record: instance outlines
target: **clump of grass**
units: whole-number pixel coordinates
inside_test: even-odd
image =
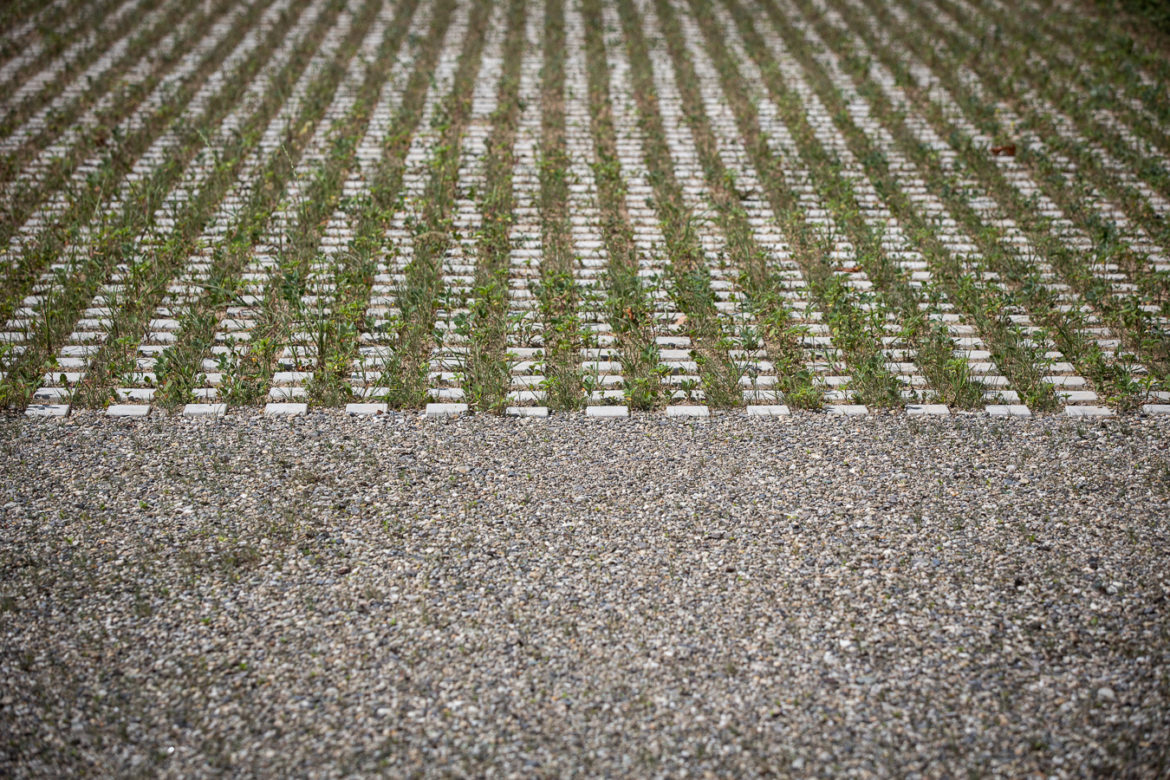
[[[226,144],[220,155],[220,163],[194,197],[186,203],[183,212],[176,221],[178,229],[172,238],[180,238],[170,250],[156,256],[147,290],[135,296],[135,304],[121,308],[111,328],[126,332],[126,342],[100,351],[86,379],[88,400],[95,405],[106,394],[111,392],[110,383],[120,378],[119,363],[132,363],[135,350],[168,283],[194,249],[203,228],[228,190],[245,158],[258,142],[262,129],[281,106],[283,91],[269,92],[256,111],[249,117],[244,129]],[[279,340],[270,326],[247,346],[222,358],[221,364],[226,380],[225,397],[236,403],[253,401],[266,390],[265,383],[272,373],[265,368],[279,350]],[[272,199],[278,196],[309,134],[301,133],[301,138],[289,138],[276,157],[275,166],[264,170],[273,186],[249,204],[254,210],[241,221],[248,224],[270,210]],[[318,121],[345,67],[335,60],[309,88],[297,128],[303,129]],[[162,376],[166,393],[174,393],[177,388],[170,373],[174,364],[169,357],[163,364]],[[287,84],[304,69],[291,61],[277,78]],[[281,312],[288,312],[297,306],[295,296],[285,295]],[[289,243],[291,248],[304,247],[304,236],[296,234]],[[355,44],[351,39],[349,47],[341,47],[341,57],[352,56]],[[372,7],[368,6],[357,21],[371,18]],[[187,371],[182,374],[191,378],[197,372]],[[323,184],[329,181],[328,176],[320,178]],[[107,337],[105,346],[113,343]],[[170,403],[179,403],[171,396]]]
[[[277,24],[237,71],[207,103],[203,113],[181,129],[179,142],[172,148],[168,160],[148,176],[122,188],[123,209],[115,214],[100,216],[97,225],[91,225],[88,252],[77,264],[62,293],[59,314],[37,338],[34,348],[26,349],[0,387],[0,399],[7,403],[21,405],[27,404],[55,350],[70,332],[82,309],[119,260],[136,254],[136,239],[148,226],[173,185],[192,158],[205,144],[210,132],[242,95],[248,82],[283,37],[287,29]],[[151,119],[159,125],[148,123],[133,137],[134,149],[143,149],[154,133],[180,115],[200,82],[244,34],[243,29],[228,36],[201,65],[202,77],[186,84]],[[110,158],[100,171],[95,189],[86,192],[85,205],[70,212],[72,219],[78,219],[98,208],[106,192],[118,183],[129,169],[131,160]],[[42,242],[32,251],[33,259],[21,258],[31,268],[48,264],[50,257],[35,258],[53,247],[60,249],[64,244],[55,239],[47,243]],[[46,228],[52,234],[56,227]]]
[[[1018,249],[1004,238],[1000,227],[989,224],[963,197],[966,187],[955,184],[954,175],[941,170],[937,159],[927,155],[909,138],[902,143],[909,154],[917,156],[931,172],[931,178],[940,196],[980,246],[980,250],[993,269],[1010,282],[1027,307],[1047,329],[1063,353],[1097,386],[1099,393],[1125,409],[1141,401],[1142,386],[1133,379],[1127,366],[1129,358],[1107,355],[1093,339],[1087,337],[1083,312],[1065,307],[1045,283],[1030,258],[1021,256]],[[1151,341],[1142,339],[1142,329],[1132,324],[1127,327],[1111,312],[1115,296],[1102,294],[1100,286],[1085,273],[1085,259],[1069,249],[1044,218],[1037,214],[1035,207],[1008,183],[1000,170],[955,127],[940,106],[916,91],[909,93],[916,107],[940,134],[951,139],[964,164],[986,185],[1005,212],[1017,218],[1041,256],[1059,270],[1086,299],[1090,301],[1131,347],[1145,343],[1144,356],[1151,356]],[[867,39],[883,63],[892,69],[902,83],[916,83],[899,56],[871,36]],[[989,122],[989,108],[969,95],[959,101],[973,122]],[[966,96],[966,87],[946,74],[944,67],[941,77],[948,88]],[[868,36],[868,30],[849,9],[842,9],[842,17]],[[863,83],[869,95],[879,92],[858,73],[855,77]],[[828,32],[830,42],[842,37]],[[906,136],[902,127],[894,136]]]

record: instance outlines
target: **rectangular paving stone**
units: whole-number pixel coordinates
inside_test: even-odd
[[[266,404],[264,415],[277,417],[282,416],[291,417],[307,415],[308,407],[307,403],[283,403],[271,402]]]
[[[908,404],[906,408],[908,415],[921,416],[931,415],[938,416],[943,416],[951,414],[949,408],[943,404]]]
[[[985,409],[988,415],[995,417],[1031,417],[1031,410],[1026,405],[1014,404],[1008,404],[1006,405],[987,405]]]
[[[868,410],[866,406],[862,405],[830,405],[825,407],[827,413],[840,416],[863,416],[868,414]]]
[[[31,417],[64,417],[68,415],[70,408],[70,404],[31,404],[26,408],[25,415]]]
[[[787,416],[791,414],[789,407],[785,405],[748,405],[745,410],[749,416],[759,416],[763,417],[776,416]]]
[[[549,411],[547,407],[541,406],[510,406],[505,409],[506,416],[545,418],[549,416]]]
[[[389,408],[387,403],[348,403],[345,408],[346,414],[352,416],[372,416],[387,413]]]
[[[1065,408],[1065,414],[1070,417],[1078,418],[1101,417],[1115,416],[1115,411],[1107,407],[1095,406],[1069,406]]]
[[[186,417],[221,417],[225,415],[227,407],[226,404],[221,403],[217,404],[195,403],[184,405],[182,415]]]
[[[1170,415],[1170,404],[1146,404],[1141,407],[1143,413],[1150,415]]]
[[[145,417],[149,415],[150,409],[150,405],[128,404],[116,404],[108,407],[106,411],[107,416],[112,417],[127,417],[134,418]]]
[[[608,406],[588,406],[586,409],[586,416],[590,418],[623,418],[629,415],[628,407],[623,405],[610,405]]]
[[[462,403],[427,403],[425,411],[425,416],[429,418],[438,418],[456,416],[467,414],[469,410],[468,404]]]
[[[673,406],[668,406],[666,410],[668,418],[699,417],[710,417],[709,408],[705,405],[677,405]]]

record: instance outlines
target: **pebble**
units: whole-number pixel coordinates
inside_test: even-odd
[[[839,774],[948,775],[1157,775],[1170,740],[1166,718],[1167,538],[1158,519],[1170,516],[1170,417],[1071,419],[1058,415],[1011,419],[956,414],[923,423],[904,414],[838,418],[794,410],[779,427],[745,415],[714,415],[701,426],[639,413],[601,425],[580,415],[552,415],[538,425],[492,416],[346,415],[341,409],[284,419],[236,409],[223,418],[150,417],[133,425],[84,410],[67,419],[0,418],[0,722],[5,723],[2,774],[206,775],[228,766],[268,774],[332,774],[671,775]]]

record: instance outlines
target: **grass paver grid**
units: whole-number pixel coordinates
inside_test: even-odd
[[[175,95],[176,85],[184,85],[177,94],[190,94],[219,62],[214,54],[230,60],[225,44],[243,33],[250,46],[255,44],[254,17],[265,8],[265,2],[251,7],[238,7],[227,19],[206,18],[215,24],[184,25],[160,46],[165,56],[155,62],[144,58],[129,76],[142,83],[108,94],[27,166],[28,180],[15,182],[6,219],[0,231],[7,243],[4,269],[10,286],[0,306],[11,306],[14,294],[45,262],[73,240],[74,224],[90,216],[127,166],[131,165],[173,118],[172,107],[182,104]],[[196,54],[208,55],[201,61]]]
[[[1103,145],[1109,141],[1086,138],[1070,118],[1043,96],[1014,86],[1015,79],[1001,69],[977,65],[975,69],[959,73],[964,83],[975,97],[995,105],[995,118],[1003,133],[1014,127],[1014,138],[1023,141],[1019,161],[1028,167],[1079,230],[1074,233],[1079,249],[1098,251],[1107,238],[1129,251],[1123,275],[1100,276],[1122,295],[1146,297],[1152,292],[1159,302],[1167,300],[1165,280],[1148,277],[1149,266],[1165,265],[1170,239],[1166,224],[1170,201],[1138,179],[1135,170],[1147,170],[1154,161],[1147,158],[1116,159]],[[940,29],[948,35],[957,54],[970,50],[961,28],[951,20],[942,19],[926,32]],[[1138,288],[1121,283],[1128,277],[1147,283]],[[1147,303],[1147,313],[1157,314],[1159,306]],[[1165,313],[1156,324],[1164,330],[1167,320]],[[993,125],[984,118],[980,126],[991,130]],[[1101,263],[1114,263],[1116,259],[1105,256]],[[1110,144],[1110,149],[1117,150],[1118,144]]]
[[[170,68],[182,64],[181,53],[209,32],[215,22],[234,9],[226,2],[179,25],[174,19],[162,18],[147,32],[166,36],[159,40],[148,34],[136,43],[136,51],[127,56],[126,68],[117,68],[92,82],[74,85],[61,96],[77,95],[60,113],[36,117],[2,142],[5,153],[0,164],[0,176],[4,181],[5,208],[0,240],[8,246],[4,268],[7,280],[18,287],[44,262],[43,257],[68,241],[70,223],[84,217],[89,200],[84,197],[87,185],[101,195],[101,182],[93,182],[92,173],[133,158],[150,134],[148,129],[127,137],[125,119],[135,116],[145,98],[147,110],[156,86],[166,81]],[[245,8],[235,7],[232,21],[219,29],[231,30],[250,21]],[[6,311],[16,296],[9,294],[0,304],[0,311]]]
[[[262,399],[277,401],[302,396],[303,388],[284,389],[300,381],[299,356],[281,337],[299,302],[309,268],[304,265],[317,245],[311,236],[307,247],[293,245],[293,238],[307,239],[300,218],[306,199],[314,194],[315,174],[321,171],[328,150],[333,123],[341,120],[353,105],[355,82],[360,75],[353,49],[342,51],[353,35],[360,34],[367,47],[376,44],[387,20],[363,30],[354,17],[364,10],[357,2],[349,2],[342,22],[332,27],[290,94],[284,126],[268,136],[273,145],[265,150],[269,163],[268,171],[279,171],[270,185],[281,194],[262,203],[251,216],[261,225],[252,244],[241,252],[246,261],[241,270],[224,274],[225,284],[232,292],[216,302],[215,316],[218,321],[213,341],[199,362],[216,361],[216,371],[205,374],[210,386],[195,389],[196,396],[222,398],[235,403],[257,403]],[[343,68],[339,84],[329,77],[330,68]],[[299,136],[298,143],[288,144],[289,136]],[[323,110],[314,110],[313,104],[323,104]],[[372,21],[363,12],[363,21]]]
[[[1149,328],[1148,315],[1137,309],[1122,309],[1113,305],[1095,281],[1111,284],[1113,280],[1099,278],[1105,273],[1085,251],[1091,246],[1087,237],[1077,232],[1064,217],[1059,206],[1049,200],[1012,155],[981,157],[995,139],[976,129],[939,83],[934,71],[922,64],[914,64],[911,77],[936,88],[912,93],[925,113],[908,113],[907,123],[923,142],[932,147],[948,175],[959,176],[959,191],[967,193],[962,208],[971,210],[969,217],[987,228],[975,234],[976,240],[1004,242],[997,248],[1001,267],[995,269],[1016,282],[1032,309],[1085,378],[1098,385],[1097,390],[1131,405],[1145,390],[1135,383],[1134,376],[1150,376],[1148,370],[1133,358],[1130,348],[1139,345],[1141,354],[1157,358],[1163,351],[1164,334]],[[906,106],[908,102],[892,74],[880,83],[888,98]],[[1084,379],[1057,383],[1066,388],[1083,387]],[[1031,276],[1030,287],[1021,285],[1020,276]],[[1099,315],[1107,314],[1112,322],[1102,323]],[[1151,375],[1156,387],[1162,372]],[[925,105],[921,102],[927,93],[931,98]],[[1133,318],[1119,321],[1128,312]],[[1074,365],[1064,364],[1066,373]],[[940,133],[952,142],[941,140]]]
[[[189,392],[193,397],[213,398],[216,389],[194,387],[200,374],[205,372],[217,385],[220,381],[218,355],[231,353],[227,345],[212,345],[210,357],[183,358],[189,344],[193,346],[193,334],[201,312],[211,307],[206,295],[208,287],[215,288],[220,282],[212,280],[223,267],[216,262],[224,256],[224,244],[231,241],[249,212],[259,179],[264,176],[272,156],[284,154],[283,140],[287,135],[299,104],[295,86],[288,101],[284,102],[237,169],[235,181],[208,222],[199,241],[179,272],[167,285],[146,326],[142,341],[137,347],[133,373],[110,377],[122,385],[115,389],[118,396],[153,393],[161,379],[166,402],[173,405],[182,402]],[[258,96],[270,88],[269,79],[283,58],[278,57],[268,68],[271,73],[257,79],[252,88]],[[161,360],[164,366],[164,377],[155,371]],[[178,389],[184,382],[190,382],[191,388]]]
[[[462,403],[463,391],[458,385],[465,347],[457,329],[457,318],[466,317],[466,300],[474,280],[477,234],[482,225],[482,213],[475,197],[485,188],[483,161],[497,99],[507,7],[497,3],[476,3],[470,16],[461,16],[453,26],[452,38],[463,45],[456,58],[450,49],[440,63],[443,77],[450,77],[450,91],[436,92],[423,117],[435,135],[417,135],[408,152],[402,182],[404,196],[386,234],[394,243],[394,308],[389,308],[364,362],[376,372],[377,384],[365,395],[385,399],[394,406],[420,406],[425,402]]]
[[[677,39],[664,35],[654,3],[640,3],[660,110],[667,131],[666,138],[679,180],[684,202],[698,222],[698,229],[704,248],[715,308],[726,321],[725,329],[732,342],[727,354],[737,373],[743,402],[779,401],[774,363],[769,357],[766,343],[759,338],[757,321],[739,281],[750,261],[765,262],[766,249],[759,233],[760,224],[750,225],[750,215],[739,201],[707,194],[717,186],[721,195],[728,189],[729,175],[741,186],[750,187],[754,171],[744,171],[743,155],[729,161],[730,151],[726,142],[712,151],[708,115],[719,111],[712,101],[710,71],[700,63],[698,79],[688,58],[683,63],[687,70],[680,71],[665,47]],[[699,81],[702,103],[695,103],[693,93],[684,98],[679,92],[679,82],[690,86]],[[726,123],[715,129],[715,138],[725,138],[734,131],[734,126]]]
[[[105,2],[88,3],[77,12],[63,14],[58,18],[69,25],[53,30],[50,23],[35,24],[41,34],[31,41],[20,42],[16,40],[23,25],[0,24],[0,28],[11,31],[0,44],[0,94],[6,95],[3,102],[5,109],[18,100],[25,85],[31,80],[39,86],[52,80],[88,41],[99,28],[117,28],[117,22],[133,16],[133,11],[142,5],[134,0],[105,0]]]
[[[505,8],[507,23],[500,25],[504,35],[490,39],[485,50],[458,175],[460,197],[454,228],[458,241],[447,255],[442,312],[446,317],[442,344],[432,352],[429,393],[433,398],[466,403],[473,409],[500,412],[516,397],[511,386],[524,378],[513,374],[514,353],[511,348],[518,332],[523,332],[525,313],[514,310],[512,275],[516,254],[526,252],[525,244],[535,239],[530,198],[524,195],[537,184],[532,163],[533,133],[520,128],[524,115],[539,111],[540,94],[534,72],[540,53],[539,44],[528,45],[537,28],[533,13],[524,0],[512,0]],[[483,89],[496,91],[490,99]],[[529,162],[529,170],[517,169]],[[527,403],[538,399],[523,397]]]
[[[956,371],[960,392],[964,381],[976,380],[986,386],[984,401],[998,397],[1018,401],[1018,391],[1012,389],[1008,378],[997,373],[993,357],[976,330],[962,321],[962,313],[953,313],[946,299],[956,271],[968,280],[978,279],[977,266],[964,260],[979,260],[966,239],[945,228],[932,230],[932,225],[945,226],[949,218],[940,203],[929,197],[924,186],[902,160],[888,138],[881,138],[877,146],[889,170],[898,169],[894,181],[887,177],[871,181],[852,168],[843,168],[841,172],[851,174],[850,190],[866,192],[865,204],[853,206],[868,216],[869,225],[881,238],[880,245],[871,249],[868,257],[862,257],[862,265],[872,268],[874,250],[897,257],[902,279],[894,276],[895,290],[911,310],[923,307],[932,320],[944,322],[950,339],[943,339],[934,356],[944,377]],[[777,75],[783,75],[784,82],[766,79],[776,98],[783,101],[788,88],[779,84],[788,84],[819,120],[811,133],[827,140],[823,148],[832,149],[840,160],[853,158],[857,135],[849,136],[846,143],[832,130],[835,123],[841,130],[842,114],[838,111],[828,112],[820,97],[833,97],[822,90],[813,91],[805,79],[806,69],[790,56],[781,40],[763,24],[757,29],[747,26],[761,43],[753,47],[753,56],[770,64],[764,52],[764,41],[776,56]],[[848,104],[858,124],[871,133],[874,125],[856,98]],[[866,163],[868,175],[875,174],[873,145],[855,149]],[[894,207],[907,223],[908,232],[885,211],[886,206]],[[961,261],[958,269],[939,268],[939,261]],[[738,36],[729,36],[731,48],[739,50]],[[873,245],[876,236],[861,234],[861,240]],[[976,310],[985,308],[988,298],[979,299]],[[906,245],[907,233],[915,240],[915,248]],[[753,64],[741,54],[740,58],[757,74]],[[733,22],[724,20],[724,29],[732,30]],[[884,275],[890,274],[879,265],[875,272]],[[923,341],[932,347],[938,338]],[[957,368],[948,364],[953,360],[961,361]],[[717,16],[723,20],[723,9],[716,9]],[[865,280],[860,267],[854,270]],[[874,186],[881,187],[881,200]],[[936,286],[936,273],[942,283]],[[928,254],[924,263],[921,252]],[[979,399],[970,397],[967,404]],[[834,176],[832,169],[824,175]],[[905,190],[898,185],[904,180]]]
[[[118,55],[128,46],[133,32],[149,30],[158,19],[168,17],[181,19],[195,7],[189,0],[172,0],[152,8],[148,4],[133,0],[122,3],[113,13],[95,4],[86,9],[92,16],[83,23],[92,30],[72,44],[51,62],[38,69],[33,77],[19,83],[0,84],[0,88],[7,97],[0,112],[0,137],[6,137],[32,114],[42,110],[65,90],[93,74],[92,60],[109,59],[110,54]]]
[[[144,94],[149,79],[154,78],[190,36],[230,9],[225,2],[202,11],[183,0],[162,5],[138,17],[138,33],[102,50],[101,55],[83,72],[18,122],[12,122],[0,143],[0,180],[8,197],[19,193],[22,201],[39,197],[38,186],[42,192],[49,188],[61,177],[57,170],[65,168],[64,162],[54,160],[69,151],[73,157],[80,156],[71,150],[74,144],[106,142],[105,132],[116,114],[111,115],[114,107],[124,110],[134,107],[128,96]]]
[[[100,355],[103,348],[114,349],[118,346],[109,344],[111,334],[128,340],[127,346],[133,348],[140,336],[118,327],[122,316],[158,286],[155,274],[166,267],[159,255],[181,253],[186,244],[171,245],[175,233],[193,228],[192,223],[179,224],[175,217],[184,213],[184,208],[196,202],[197,193],[206,185],[209,176],[221,169],[222,164],[215,149],[194,158],[177,183],[160,204],[148,230],[136,239],[128,255],[133,262],[119,264],[98,290],[54,361],[54,367],[44,378],[48,386],[37,391],[39,396],[61,397],[71,395],[75,387],[87,380],[87,369],[93,356]],[[268,82],[268,75],[284,64],[301,37],[294,35],[282,39],[282,44],[272,55],[235,110],[226,115],[218,129],[220,139],[226,140],[245,129],[242,125],[249,114],[259,108],[258,100]],[[194,99],[188,109],[193,120],[218,85],[217,81],[213,81]],[[133,374],[139,382],[153,380],[153,357],[143,362],[135,361]],[[158,140],[159,145],[172,148],[184,126],[180,123]],[[223,65],[229,70],[248,53],[246,48],[240,48]],[[298,21],[307,31],[320,14],[311,11]],[[130,393],[137,398],[148,400],[154,396],[151,388],[139,388]],[[89,402],[100,404],[107,399],[99,393],[91,393]],[[127,300],[132,288],[135,301]]]
[[[1132,410],[1170,400],[1170,228],[1165,64],[1116,19],[1082,57],[1075,44],[1088,28],[1061,8],[1049,19],[1031,2],[1000,30],[992,18],[1008,8],[997,0],[909,0],[597,0],[352,2],[347,9],[289,0],[246,6],[176,1],[149,7],[128,1],[22,11],[0,40],[0,132],[5,240],[0,385],[7,405],[75,405],[300,402],[329,406],[361,401],[418,409],[429,403],[465,404],[470,411],[569,410],[592,404],[632,408],[886,406],[928,415],[941,406],[985,412]],[[280,93],[264,91],[304,34],[322,46]]]
[[[116,188],[106,196],[99,186],[85,211],[98,209],[93,218],[72,228],[69,242],[60,244],[60,237],[48,236],[36,252],[51,261],[5,328],[10,332],[31,331],[22,341],[32,341],[35,348],[24,354],[24,344],[6,359],[21,372],[19,384],[9,383],[5,391],[18,398],[27,388],[22,384],[43,369],[43,364],[74,325],[95,326],[84,321],[109,317],[109,311],[80,311],[76,306],[90,299],[89,289],[98,288],[121,258],[140,259],[128,248],[143,239],[142,229],[150,228],[156,211],[185,167],[185,158],[195,157],[208,138],[189,132],[201,115],[213,122],[238,90],[228,74],[261,63],[264,26],[245,32],[234,27],[230,18],[216,25],[211,34],[181,59],[178,67],[168,75],[173,85],[189,72],[206,75],[175,103],[165,82],[150,95],[141,109],[123,122],[125,133],[137,135],[146,146],[138,158],[113,165],[109,160],[89,172]],[[155,108],[169,128],[156,137],[144,114],[150,113]],[[214,56],[226,46],[230,55],[221,60]],[[166,227],[185,229],[189,226],[172,224]],[[173,123],[164,120],[173,113]]]
[[[304,248],[292,248],[272,269],[272,276],[266,280],[264,303],[267,308],[286,306],[290,308],[260,332],[274,343],[275,371],[269,379],[268,399],[303,398],[322,345],[315,336],[331,314],[329,296],[335,286],[330,278],[338,264],[337,253],[343,251],[350,237],[346,215],[336,208],[345,182],[346,167],[355,161],[348,151],[355,148],[361,137],[340,137],[335,130],[348,113],[354,111],[359,88],[366,87],[375,95],[369,74],[362,72],[367,60],[372,59],[381,38],[403,22],[392,17],[393,7],[385,7],[363,43],[303,154],[285,196],[284,205],[272,218],[266,239],[275,246],[274,237],[288,232],[288,221],[295,218],[299,224],[294,232]],[[324,225],[318,228],[313,223],[324,219]],[[246,322],[250,312],[240,311]],[[331,185],[316,184],[328,180]]]
[[[977,279],[996,281],[998,274],[983,271],[979,266],[985,258],[975,250],[983,248],[969,242],[969,238],[947,227],[950,214],[939,212],[929,199],[923,199],[920,192],[910,197],[934,219],[942,218],[942,242],[952,255],[966,258],[974,263],[966,265],[966,270],[975,270],[963,281],[967,282]],[[1067,392],[1076,395],[1066,395],[1064,400],[1085,401],[1095,401],[1097,396],[1084,389],[1086,381],[1074,375],[1067,377],[1072,371],[1072,367],[1061,362],[1061,353],[1049,347],[1044,357],[1046,364],[1039,364],[1045,371],[1045,382],[1065,388]],[[838,68],[829,51],[824,51],[819,55],[807,58],[805,62],[806,67],[825,69],[825,73],[837,76],[833,81],[839,85],[830,96],[840,103],[841,97],[834,94],[840,89],[853,96],[851,104],[855,122],[864,130],[866,126],[872,133],[876,128],[863,108],[859,97],[849,92],[848,81]],[[1023,311],[1017,309],[1009,315],[1013,324],[1024,328],[1031,338],[1025,339],[1014,338],[1006,346],[1012,349],[1008,352],[1000,351],[1007,363],[1013,363],[1012,352],[1017,352],[1021,346],[1025,353],[1024,359],[1037,363],[1038,356],[1027,356],[1028,347],[1041,345],[1045,334],[1032,324]],[[947,142],[933,134],[917,138],[916,150],[929,149],[932,155],[945,161],[955,159],[956,153],[949,149]],[[970,202],[963,200],[962,205],[977,213],[983,226],[1000,225],[986,201],[974,200]],[[800,24],[800,15],[792,8],[792,13],[784,16],[784,20],[791,20],[803,36],[800,40],[820,41],[818,35],[810,26]],[[890,145],[887,138],[881,138],[877,148],[890,155],[890,159],[896,159],[895,146]],[[911,115],[906,119],[908,124],[920,122],[917,117]],[[1003,224],[1008,231],[1014,227],[1010,221]],[[948,201],[948,208],[955,209],[955,201]],[[1013,311],[1009,298],[1006,311]],[[1039,393],[1038,389],[1033,387],[1030,394]],[[1042,407],[1048,404],[1038,396]],[[1035,338],[1041,339],[1038,344]],[[982,213],[977,212],[982,207]]]
[[[838,276],[846,276],[851,286],[861,290],[872,290],[875,286],[866,275],[877,255],[896,258],[899,265],[915,257],[909,254],[898,224],[880,204],[877,197],[864,178],[851,169],[856,163],[850,159],[848,150],[839,138],[831,134],[831,124],[815,99],[805,95],[806,110],[810,112],[815,138],[823,148],[832,149],[833,155],[843,166],[841,174],[822,165],[815,176],[819,182],[836,179],[844,186],[843,176],[848,176],[852,194],[847,199],[833,198],[831,211],[835,218],[844,223],[850,238],[857,245],[862,262],[852,268],[842,262],[835,270]],[[930,388],[916,364],[925,355],[933,360],[922,364],[938,380],[949,379],[948,370],[956,360],[954,344],[942,334],[941,355],[913,349],[919,342],[925,344],[924,328],[919,327],[910,338],[900,335],[907,332],[907,319],[921,317],[919,297],[904,278],[887,272],[877,285],[883,288],[891,286],[889,276],[893,276],[894,294],[900,294],[902,312],[897,312],[898,304],[886,304],[887,318],[896,321],[896,334],[883,338],[884,354],[891,361],[884,366],[907,388],[901,392],[908,398],[937,396],[942,385]],[[710,95],[716,92],[709,62],[703,58],[695,40],[698,36],[688,15],[683,18],[681,29],[695,60],[709,76],[700,79]],[[983,393],[967,376],[969,368],[952,384],[961,385],[965,382],[970,387],[948,388],[950,398],[957,404],[971,407],[983,399]],[[735,124],[728,116],[724,121],[721,138],[733,137]],[[722,103],[709,97],[707,112],[717,116]],[[743,165],[733,161],[727,169],[738,177]],[[889,290],[882,289],[875,300],[884,303]],[[738,79],[724,79],[736,84]],[[701,8],[701,15],[709,12]]]
[[[1165,199],[1170,190],[1170,178],[1167,174],[1165,149],[1167,140],[1164,129],[1153,123],[1122,96],[1113,95],[1105,101],[1099,93],[1114,90],[1115,85],[1086,81],[1085,62],[1071,60],[1054,50],[1059,44],[1038,37],[1033,29],[1022,30],[1012,14],[1004,19],[1006,30],[1019,42],[1009,46],[1001,33],[1003,56],[997,57],[991,69],[1011,93],[1001,96],[1025,109],[1034,104],[1076,148],[1083,148],[1121,184],[1136,191],[1156,213],[1164,216],[1170,203]],[[964,2],[942,1],[938,21],[967,49],[981,46],[981,40],[994,34],[981,11]]]
[[[382,162],[380,151],[392,129],[392,118],[401,113],[411,77],[419,72],[419,47],[428,40],[427,31],[433,29],[432,3],[422,3],[413,13],[408,31],[381,87],[372,110],[367,113],[364,132],[350,141],[334,140],[334,148],[340,143],[353,148],[353,156],[343,162],[350,170],[336,173],[341,189],[330,194],[339,198],[322,231],[319,248],[293,320],[294,333],[280,355],[282,369],[298,373],[283,384],[315,401],[345,399],[354,395],[347,381],[356,332],[357,292],[366,277],[373,277],[373,259],[358,252],[359,231],[373,222],[366,212],[374,206],[367,189],[375,180],[374,166]],[[367,74],[363,89],[375,90],[380,69]],[[270,397],[280,391],[277,386],[269,391]]]
[[[388,214],[384,219],[368,216],[367,227],[376,233],[369,237],[375,248],[376,264],[365,302],[350,381],[353,394],[358,397],[381,398],[389,393],[390,378],[387,369],[393,358],[398,325],[401,321],[399,299],[407,280],[406,271],[413,253],[413,224],[408,225],[408,206],[423,199],[430,168],[430,151],[438,142],[444,100],[448,99],[458,69],[462,47],[466,44],[471,10],[467,3],[457,5],[434,55],[435,59],[424,87],[415,94],[422,94],[421,105],[414,107],[411,127],[397,127],[399,136],[408,142],[395,166],[395,181],[384,182],[384,191],[378,195],[387,201],[379,207]],[[372,174],[374,165],[385,165],[389,161],[375,159],[376,150],[371,148],[366,159],[375,158],[362,167]]]

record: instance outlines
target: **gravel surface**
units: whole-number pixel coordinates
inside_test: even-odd
[[[265,773],[272,774],[675,775],[679,774],[1086,775],[1164,776],[1170,766],[1170,607],[1167,603],[1170,419],[911,419],[902,414],[845,419],[812,414],[761,420],[736,414],[695,421],[636,415],[627,420],[465,418],[445,422],[398,415],[365,420],[318,412],[289,421],[236,412],[223,419],[111,420],[86,412],[62,421],[0,419],[0,775]]]

